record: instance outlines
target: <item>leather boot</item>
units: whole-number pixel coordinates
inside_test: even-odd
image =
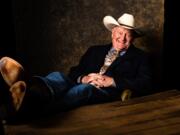
[[[3,57],[2,59],[1,57],[0,64],[0,70],[1,74],[3,77],[6,83],[10,86],[16,82],[16,81],[20,80],[22,75],[24,71],[24,70],[21,64],[20,64],[16,61],[13,59],[9,57]]]
[[[13,59],[8,57],[4,57],[0,59],[0,75],[1,73],[0,80],[0,111],[2,115],[0,117],[7,117],[10,115],[11,115],[19,109],[22,102],[23,98],[25,94],[26,84],[24,81],[20,81],[22,80],[22,76],[24,71],[23,66]]]
[[[9,90],[11,94],[12,98],[13,105],[16,111],[18,111],[22,103],[23,99],[25,95],[26,87],[26,83],[23,81],[18,81],[12,85]]]

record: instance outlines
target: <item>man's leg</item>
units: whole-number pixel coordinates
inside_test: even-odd
[[[73,85],[69,79],[65,77],[62,73],[56,72],[51,73],[45,77],[36,76],[31,78],[33,80],[31,81],[30,81],[25,77],[23,73],[24,71],[23,67],[16,61],[8,57],[3,57],[0,61],[1,81],[0,83],[4,85],[5,87],[0,89],[0,97],[2,97],[6,99],[1,102],[0,101],[0,106],[4,106],[5,102],[8,107],[10,102],[12,103],[10,108],[13,108],[13,112],[15,110],[16,112],[20,110],[20,112],[30,112],[37,109],[40,110],[39,108],[43,107],[49,104],[52,100],[55,101],[59,100],[67,91],[69,88],[73,86]],[[28,80],[28,85],[23,79]]]
[[[26,75],[24,69],[22,65],[13,59],[8,57],[4,57],[0,59],[0,74],[1,72],[0,79],[0,116],[2,119],[6,119],[17,114],[17,112],[22,112],[21,114],[28,112],[32,112],[37,109],[51,101],[51,93],[44,83],[41,81],[37,79],[33,79],[33,77],[30,77]]]
[[[74,87],[74,84],[63,74],[59,72],[53,72],[44,77],[40,76],[36,76],[32,77],[33,83],[27,87],[26,94],[23,102],[20,109],[19,108],[18,116],[23,117],[30,113],[32,117],[33,116],[36,116],[40,114],[41,115],[49,113],[53,113],[60,107],[55,105],[57,104],[55,103],[60,103],[62,98],[73,85]],[[55,106],[55,110],[54,108]]]
[[[111,100],[111,96],[109,94],[106,90],[102,90],[98,89],[93,86],[89,84],[80,84],[75,86],[70,89],[69,90],[64,96],[61,101],[62,102],[57,102],[56,106],[59,106],[60,108],[60,110],[66,110],[74,108],[80,106],[90,104],[100,103],[109,101]]]
[[[32,77],[32,79],[31,84],[27,87],[26,94],[24,100],[20,109],[20,113],[27,113],[29,112],[37,114],[38,113],[45,113],[49,111],[52,105],[53,107],[55,103],[60,101],[63,96],[74,84],[63,74],[59,72],[53,72],[44,77],[40,76],[36,76]],[[34,113],[33,111],[34,109]]]
[[[53,72],[49,74],[45,77],[39,76],[34,76],[34,78],[43,82],[48,88],[50,90],[53,97],[55,101],[60,99],[70,88],[74,86],[74,83],[67,77],[62,73],[60,72]]]

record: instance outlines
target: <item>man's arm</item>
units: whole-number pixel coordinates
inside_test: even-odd
[[[91,50],[93,49],[89,48],[81,58],[77,66],[71,67],[69,72],[68,75],[74,82],[78,82],[78,81],[80,82],[83,76],[87,74],[86,72],[88,67],[87,66],[88,59],[89,61],[91,58]]]

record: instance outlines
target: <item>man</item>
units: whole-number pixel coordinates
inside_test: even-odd
[[[25,76],[23,66],[16,61],[8,57],[3,57],[0,61],[1,81],[7,89],[0,93],[3,98],[3,92],[10,97],[8,101],[12,100],[12,104],[7,105],[10,113],[16,111],[28,112],[32,113],[32,111],[37,112],[37,110],[41,111],[45,111],[50,109],[57,110],[71,109],[72,108],[83,105],[112,101],[116,99],[124,89],[131,89],[134,94],[143,95],[151,86],[151,73],[148,65],[147,58],[144,52],[134,47],[133,44],[134,39],[140,36],[140,33],[136,29],[133,15],[125,13],[116,21],[112,16],[105,16],[103,21],[106,28],[112,32],[112,44],[90,47],[82,57],[79,63],[76,67],[72,67],[67,77],[59,72],[52,72],[45,77],[39,76],[34,76],[30,78]]]

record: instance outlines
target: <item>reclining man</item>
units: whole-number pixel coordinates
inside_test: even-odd
[[[30,114],[52,110],[56,111],[70,109],[80,106],[90,104],[109,102],[117,99],[124,89],[130,89],[134,93],[138,95],[142,95],[148,92],[151,87],[151,80],[152,82],[151,71],[148,64],[147,55],[141,50],[135,47],[133,44],[134,39],[141,36],[141,35],[135,26],[134,16],[130,14],[124,13],[117,21],[111,16],[105,16],[103,21],[106,28],[111,31],[112,41],[110,44],[90,47],[82,57],[79,63],[76,67],[72,67],[67,77],[63,73],[57,72],[53,72],[44,77],[40,76],[36,76],[28,77],[25,75],[23,66],[12,58],[6,57],[1,58],[0,63],[0,70],[1,74],[0,83],[1,87],[4,86],[0,90],[0,107],[6,109],[2,109],[1,114],[3,118],[7,118],[15,113],[25,114],[28,113]]]

